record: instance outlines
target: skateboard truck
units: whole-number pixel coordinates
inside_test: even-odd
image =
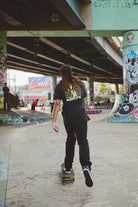
[[[61,164],[61,171],[60,178],[61,176],[61,181],[63,184],[66,183],[73,183],[75,180],[75,176],[73,168],[70,173],[66,173],[64,169],[65,169],[65,164],[63,164],[65,163]]]

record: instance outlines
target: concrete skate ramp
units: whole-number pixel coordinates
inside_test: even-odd
[[[45,113],[37,111],[29,110],[17,110],[16,112],[19,114],[29,117],[33,118],[37,118],[35,119],[42,117],[48,117],[46,116],[50,117],[52,116],[48,113]]]
[[[120,101],[120,94],[116,94],[115,97],[115,102],[111,112],[113,114],[117,112],[119,107]]]
[[[38,122],[47,120],[51,119],[50,120],[52,119],[52,115],[48,113],[38,112],[40,111],[26,110],[17,110],[16,113],[18,113],[18,114],[23,116],[27,118],[29,120],[38,121]]]
[[[20,126],[25,126],[39,123],[51,120],[52,119],[52,115],[50,114],[36,111],[28,110],[16,110],[18,111],[13,111],[7,112],[1,111],[0,114],[0,125],[5,126],[9,125]]]

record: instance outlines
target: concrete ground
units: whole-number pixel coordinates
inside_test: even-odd
[[[109,123],[105,121],[110,116],[110,112],[106,113],[104,112],[100,114],[90,115],[91,120],[88,123],[88,136],[91,152],[91,159],[93,162],[92,173],[93,175],[94,185],[91,189],[85,186],[84,179],[78,156],[79,150],[76,144],[75,160],[74,158],[75,183],[71,184],[62,185],[59,176],[60,170],[60,166],[64,158],[64,146],[66,135],[62,121],[61,114],[58,118],[58,122],[60,129],[59,135],[57,134],[51,129],[51,121],[35,125],[20,127],[10,126],[4,127],[0,127],[0,206],[15,207],[138,207],[138,127],[137,123]]]

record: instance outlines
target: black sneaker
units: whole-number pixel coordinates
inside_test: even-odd
[[[93,185],[92,175],[89,167],[88,166],[84,166],[86,167],[83,167],[83,171],[85,178],[85,183],[88,187],[92,187]]]

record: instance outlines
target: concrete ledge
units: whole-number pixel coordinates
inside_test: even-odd
[[[42,122],[48,121],[52,119],[52,115],[47,113],[37,112],[39,111],[26,110],[22,111],[18,110],[19,111],[9,111],[11,112],[0,111],[0,126],[7,126],[11,125],[20,126],[25,126],[35,124]]]

